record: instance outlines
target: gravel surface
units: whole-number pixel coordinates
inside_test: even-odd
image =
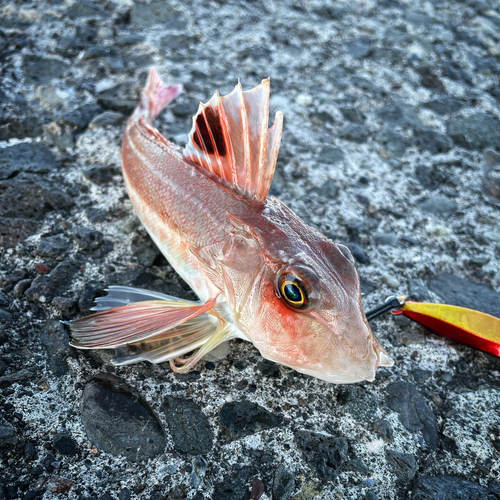
[[[60,320],[85,315],[110,283],[137,286],[193,299],[193,295],[157,250],[133,213],[120,173],[120,146],[125,120],[137,103],[149,66],[154,64],[168,83],[183,83],[185,91],[158,120],[158,127],[170,139],[183,146],[199,101],[206,102],[216,89],[228,94],[239,79],[247,90],[269,75],[272,83],[271,112],[282,109],[286,119],[277,169],[271,191],[307,221],[333,239],[349,245],[358,262],[367,310],[397,291],[418,300],[454,303],[500,315],[500,9],[497,0],[226,1],[36,1],[1,2],[0,12],[0,499],[259,499],[500,499],[500,364],[498,359],[438,337],[403,317],[386,317],[373,321],[373,330],[397,364],[378,371],[376,382],[347,386],[333,386],[263,360],[251,344],[233,340],[187,375],[176,375],[165,365],[110,366],[110,352],[83,352],[72,349]]]

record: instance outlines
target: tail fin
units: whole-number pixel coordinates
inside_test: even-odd
[[[148,118],[152,121],[156,118],[165,107],[181,93],[183,88],[180,84],[169,87],[166,86],[155,68],[151,66],[149,73],[146,86],[143,92],[142,102],[142,106],[148,110]]]

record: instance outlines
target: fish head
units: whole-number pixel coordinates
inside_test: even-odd
[[[372,333],[361,304],[360,281],[354,258],[346,246],[335,243],[316,230],[308,226],[289,209],[275,200],[279,210],[267,215],[266,220],[273,222],[267,226],[258,220],[246,222],[243,229],[241,220],[237,221],[240,231],[224,247],[222,262],[223,289],[237,326],[254,344],[265,358],[293,368],[298,371],[334,383],[350,383],[374,379],[378,366],[391,366],[393,362]]]

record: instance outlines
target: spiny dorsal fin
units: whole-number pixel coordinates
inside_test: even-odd
[[[270,187],[277,159],[282,132],[283,116],[281,112],[277,112],[273,126],[268,129],[270,80],[266,79],[258,86],[248,91],[243,92],[240,82],[231,93],[221,98],[217,91],[207,104],[200,104],[199,110],[193,119],[193,127],[189,135],[189,141],[184,151],[184,157],[216,177],[222,183],[244,198],[254,201],[264,201]]]

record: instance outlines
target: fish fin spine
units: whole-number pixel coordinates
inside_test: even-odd
[[[143,92],[142,101],[142,107],[145,108],[149,119],[152,122],[169,103],[173,100],[181,93],[183,88],[181,84],[168,87],[164,83],[156,69],[152,67],[149,72],[146,86]]]
[[[269,112],[270,80],[266,79],[258,86],[248,91],[243,91],[240,82],[231,93],[221,98],[217,91],[209,102],[201,104],[197,113],[193,118],[193,126],[189,136],[189,140],[184,150],[184,158],[205,170],[238,195],[251,201],[261,202],[265,200],[270,187],[276,164],[282,132],[283,116],[281,112],[276,113],[275,121],[272,127],[268,129]]]

